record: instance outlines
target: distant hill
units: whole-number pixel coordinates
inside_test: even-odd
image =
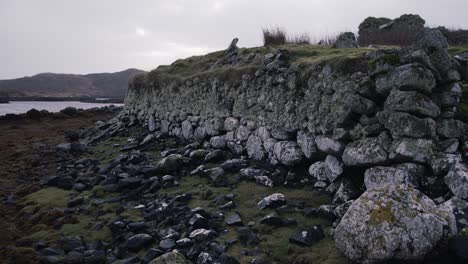
[[[0,80],[0,95],[14,97],[32,96],[37,97],[84,97],[82,96],[99,97],[122,98],[126,95],[128,84],[128,80],[137,74],[145,72],[137,69],[128,69],[120,72],[110,73],[99,73],[83,75],[69,74],[43,73],[28,77],[6,80]]]

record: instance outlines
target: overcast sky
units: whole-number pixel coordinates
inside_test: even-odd
[[[145,70],[150,70],[162,64],[168,64],[179,58],[225,48],[235,36],[239,38],[239,46],[248,47],[261,45],[261,28],[279,26],[291,33],[307,32],[314,38],[343,31],[356,31],[360,21],[369,16],[382,16],[394,18],[406,13],[419,13],[430,26],[439,25],[468,28],[468,0],[286,0],[140,0],[136,1],[110,0],[0,0],[0,79],[14,78],[33,75],[42,72],[75,73],[111,72],[133,67]]]

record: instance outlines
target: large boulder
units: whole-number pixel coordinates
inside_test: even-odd
[[[372,138],[366,138],[356,141],[349,143],[346,147],[343,154],[343,161],[346,165],[351,166],[369,166],[383,164],[387,162],[391,143],[391,139],[387,135],[386,133],[382,133],[380,136]]]
[[[160,160],[156,165],[155,171],[162,173],[170,173],[179,170],[181,167],[189,162],[189,159],[185,158],[182,155],[178,154],[172,154]]]
[[[265,153],[266,155],[263,145],[263,143],[260,137],[252,134],[249,137],[246,144],[246,148],[249,158],[256,160],[261,160],[265,158]]]
[[[292,141],[279,141],[281,142],[277,142],[274,146],[273,153],[276,160],[282,164],[287,166],[291,166],[295,165],[299,163],[303,160],[303,153],[301,149],[296,142]]]
[[[456,233],[455,217],[452,212],[436,205],[432,200],[417,190],[408,186],[400,185],[388,185],[384,188],[368,190],[354,201],[335,230],[334,237],[337,247],[351,260],[362,263],[379,263],[391,260],[421,260],[445,238]]]
[[[344,32],[338,36],[333,46],[336,48],[358,48],[359,46],[357,43],[356,37],[355,37],[354,33],[350,32]]]
[[[376,80],[376,90],[379,94],[388,95],[393,89],[397,89],[405,91],[417,91],[426,94],[430,94],[435,86],[436,84],[435,79],[432,73],[420,64],[414,63],[412,64],[406,64],[398,67],[393,70],[387,74],[379,76]]]

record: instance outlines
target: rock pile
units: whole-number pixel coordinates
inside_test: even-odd
[[[224,79],[220,77],[189,77],[182,83],[152,81],[132,84],[126,101],[126,108],[121,117],[125,125],[140,124],[156,134],[173,136],[183,140],[196,142],[205,148],[230,151],[234,155],[265,162],[279,169],[265,176],[261,170],[249,170],[243,161],[232,160],[218,168],[206,169],[202,167],[192,173],[206,173],[212,182],[220,186],[228,185],[229,181],[223,175],[230,170],[242,170],[242,175],[266,186],[297,185],[311,184],[333,195],[333,204],[322,207],[316,212],[337,219],[334,233],[338,247],[351,259],[368,263],[392,259],[409,260],[420,259],[458,233],[466,225],[456,225],[458,207],[448,202],[450,198],[467,199],[468,178],[463,147],[467,140],[468,125],[457,119],[455,114],[462,94],[458,68],[447,52],[447,42],[439,30],[421,28],[412,47],[399,50],[377,50],[369,52],[363,60],[369,65],[368,72],[343,70],[332,63],[313,65],[305,69],[291,63],[288,51],[280,50],[264,55],[262,62],[255,71],[244,73],[237,79]],[[424,22],[409,15],[385,27],[394,27],[403,22],[419,28]],[[168,164],[175,164],[171,169],[184,165],[183,158],[173,154],[164,159],[174,159],[178,162],[162,161],[160,171]],[[301,177],[293,170],[308,166],[309,177]],[[206,230],[196,230],[192,237],[211,237]],[[119,129],[116,124],[108,126],[106,134]],[[197,152],[192,155],[206,159],[205,152]],[[278,221],[273,215],[264,221]],[[278,201],[279,195],[268,199]]]

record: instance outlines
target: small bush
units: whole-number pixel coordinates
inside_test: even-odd
[[[264,46],[271,46],[282,45],[286,44],[287,40],[286,36],[286,32],[282,29],[278,27],[277,28],[271,29],[263,29],[263,38]]]

